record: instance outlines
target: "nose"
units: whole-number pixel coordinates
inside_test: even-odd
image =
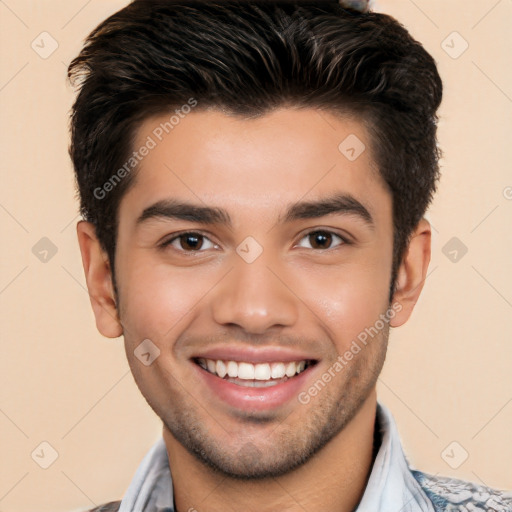
[[[299,312],[299,300],[290,288],[290,276],[275,264],[271,264],[264,256],[265,252],[255,261],[248,263],[235,254],[233,258],[234,267],[215,287],[211,302],[213,318],[219,324],[225,326],[237,326],[250,333],[261,334],[272,328],[291,326],[297,321]]]

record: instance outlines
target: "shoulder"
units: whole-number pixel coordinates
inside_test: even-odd
[[[434,505],[436,512],[464,512],[468,511],[483,512],[489,511],[498,512],[508,512],[512,511],[512,492],[495,490],[472,482],[464,481],[452,478],[432,475],[418,471],[412,470],[413,475]]]
[[[112,501],[99,506],[89,510],[88,512],[118,512],[119,508],[120,508],[121,500],[117,501]]]

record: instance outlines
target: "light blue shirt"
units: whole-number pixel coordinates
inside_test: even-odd
[[[420,485],[410,471],[402,449],[395,422],[387,408],[378,403],[377,410],[377,419],[382,435],[382,442],[377,454],[365,492],[356,512],[435,512],[434,508]],[[152,447],[141,463],[121,503],[120,512],[154,512],[174,512],[172,483],[166,447],[162,437]]]
[[[381,443],[376,456],[364,494],[355,512],[485,512],[489,510],[500,512],[512,512],[512,492],[497,491],[481,485],[450,478],[434,476],[411,469],[404,454],[396,425],[390,412],[386,407],[378,403],[377,410],[376,426],[381,434]],[[120,505],[119,512],[175,512],[173,501],[173,489],[167,451],[162,437],[151,448],[142,461]]]

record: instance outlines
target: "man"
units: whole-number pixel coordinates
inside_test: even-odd
[[[421,292],[430,259],[431,228],[423,217],[437,187],[439,153],[436,143],[436,113],[442,98],[442,85],[433,59],[394,18],[334,2],[230,2],[210,3],[137,0],[95,28],[69,71],[80,90],[72,112],[72,152],[84,219],[77,227],[85,274],[98,329],[106,337],[124,336],[127,357],[138,388],[163,423],[163,435],[143,460],[124,498],[93,510],[132,511],[367,511],[512,510],[512,495],[475,484],[431,476],[408,467],[392,416],[376,399],[376,382],[384,362],[390,328],[406,323]]]

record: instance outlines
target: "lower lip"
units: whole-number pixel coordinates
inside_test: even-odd
[[[252,410],[266,410],[279,407],[298,395],[300,391],[305,385],[307,379],[316,365],[311,366],[299,374],[281,383],[267,387],[248,387],[235,384],[219,377],[209,372],[193,362],[192,362],[200,378],[211,391],[224,402],[237,409]]]

